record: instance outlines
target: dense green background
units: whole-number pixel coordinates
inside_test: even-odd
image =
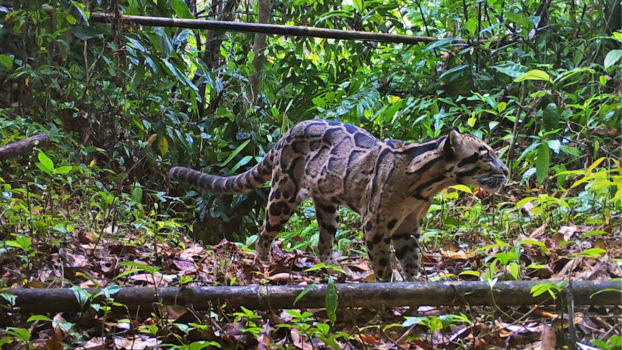
[[[313,118],[337,119],[362,126],[381,138],[398,138],[411,141],[437,136],[453,125],[488,140],[512,168],[512,190],[518,191],[518,201],[534,187],[554,197],[572,185],[564,171],[584,169],[600,157],[608,157],[603,165],[616,170],[614,160],[619,158],[621,32],[619,3],[615,1],[432,1],[274,1],[269,19],[273,23],[434,36],[443,40],[428,46],[269,36],[265,52],[267,59],[261,68],[257,95],[251,94],[250,76],[254,73],[253,34],[88,23],[89,11],[173,17],[193,17],[256,22],[257,4],[230,0],[224,3],[174,0],[145,0],[115,1],[103,7],[100,2],[58,1],[10,1],[0,8],[0,144],[5,144],[37,132],[48,132],[55,143],[46,153],[55,165],[71,165],[73,170],[44,174],[26,160],[2,163],[5,194],[26,189],[41,197],[43,210],[59,200],[66,209],[80,208],[100,221],[111,204],[124,206],[118,215],[129,218],[135,208],[190,221],[197,206],[200,238],[217,241],[226,232],[237,238],[256,232],[266,194],[218,197],[187,192],[199,201],[171,202],[166,194],[183,195],[184,187],[175,185],[167,194],[167,170],[173,165],[188,166],[221,175],[230,175],[256,163],[285,130],[298,121]],[[585,197],[572,206],[595,214],[619,208],[619,182],[607,176],[593,194],[572,190],[568,194]],[[0,217],[7,235],[22,223],[16,218]],[[455,37],[463,38],[468,44],[456,43]]]

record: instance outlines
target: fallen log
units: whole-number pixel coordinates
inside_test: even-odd
[[[434,282],[366,283],[336,284],[339,307],[390,307],[424,305],[437,306],[491,305],[508,306],[543,304],[556,304],[547,292],[535,298],[531,292],[532,287],[543,281],[529,281],[497,282],[492,289],[487,282],[469,282]],[[161,302],[170,305],[193,305],[195,310],[205,310],[225,304],[233,308],[244,307],[257,310],[303,308],[324,308],[326,284],[318,285],[311,288],[298,302],[294,301],[306,286],[295,285],[275,286],[213,286],[186,288],[168,287],[155,289],[151,287],[135,287],[121,288],[113,297],[116,302],[123,304],[132,309],[151,310],[153,303]],[[15,306],[19,308],[19,312],[57,312],[80,311],[81,307],[72,288],[56,288],[54,289],[17,289],[5,291],[16,297]],[[575,305],[622,305],[622,281],[577,281],[572,284],[572,297]],[[566,293],[559,293],[558,302],[564,302]],[[8,302],[0,297],[0,305],[8,306]],[[97,302],[102,302],[102,297],[96,298]],[[89,293],[98,293],[96,289]]]
[[[204,20],[175,18],[122,15],[119,20],[125,23],[131,23],[148,26],[153,26],[183,28],[215,30],[232,31],[290,36],[313,37],[347,40],[359,40],[409,44],[430,43],[442,40],[434,37],[415,36],[383,33],[330,29],[313,27],[267,24],[247,23],[228,21]],[[114,15],[109,13],[103,13],[93,12],[90,17],[91,22],[110,22],[115,19]],[[455,39],[451,42],[464,44],[464,40],[460,39]]]
[[[31,151],[35,146],[39,147],[43,147],[49,144],[50,140],[48,135],[44,134],[38,134],[16,142],[11,143],[0,148],[0,161],[7,160],[26,153]]]

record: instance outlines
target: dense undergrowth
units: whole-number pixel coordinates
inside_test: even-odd
[[[0,146],[43,131],[51,136],[54,145],[0,164],[0,287],[111,287],[115,285],[181,285],[273,283],[310,283],[326,281],[329,275],[315,269],[318,234],[312,205],[303,206],[281,234],[271,271],[259,271],[252,262],[254,242],[263,214],[266,192],[218,197],[169,183],[165,175],[172,164],[228,176],[256,163],[293,123],[315,117],[339,120],[362,126],[379,137],[415,141],[440,135],[454,125],[489,142],[511,169],[511,180],[502,193],[492,197],[477,189],[457,186],[438,195],[430,209],[423,236],[427,280],[606,279],[620,277],[622,195],[621,136],[622,58],[619,2],[458,1],[418,2],[388,1],[312,1],[272,2],[271,23],[435,36],[443,39],[427,46],[268,36],[264,62],[256,63],[252,35],[88,22],[90,10],[173,17],[191,17],[256,22],[257,4],[234,1],[208,3],[176,0],[111,2],[117,7],[101,7],[100,1],[5,1],[0,7]],[[448,348],[550,346],[551,336],[559,347],[570,342],[563,311],[543,308],[500,310],[494,308],[393,310],[381,313],[365,309],[341,314],[332,323],[318,310],[288,310],[278,314],[222,308],[206,315],[156,307],[150,316],[113,313],[107,305],[96,305],[78,314],[24,316],[0,309],[1,345],[13,348],[142,348],[155,345],[196,349],[206,346],[298,348]],[[345,282],[372,281],[356,214],[343,210],[335,255],[341,266],[332,270],[334,280]],[[602,348],[620,349],[619,308],[585,309],[576,314],[578,341]],[[541,291],[555,291],[555,286],[545,285]]]

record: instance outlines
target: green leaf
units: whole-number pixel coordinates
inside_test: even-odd
[[[303,291],[301,291],[295,299],[294,303],[293,304],[295,305],[297,301],[298,301],[308,293],[311,289],[317,285],[317,283],[312,283],[304,288]]]
[[[531,70],[523,74],[519,77],[514,80],[514,82],[521,82],[527,80],[531,80],[546,81],[550,83],[553,83],[548,73],[544,72],[545,71],[534,69],[536,70]]]
[[[362,12],[364,9],[364,4],[363,0],[353,0],[352,2],[357,10],[358,12]]]
[[[7,70],[11,70],[13,66],[14,59],[12,56],[5,54],[0,54],[0,64],[6,68]]]
[[[446,71],[441,74],[439,78],[441,78],[441,79],[447,76],[455,73],[465,69],[469,66],[466,65],[459,65]]]
[[[608,53],[604,60],[604,65],[605,69],[609,68],[610,67],[616,63],[622,56],[622,50],[613,50],[609,52]]]
[[[465,27],[468,31],[471,36],[473,36],[475,33],[477,29],[478,23],[477,25],[477,20],[473,17],[472,17],[465,23]]]
[[[65,166],[61,166],[55,169],[54,170],[54,174],[65,174],[70,172],[73,168],[72,166],[64,165]]]
[[[138,183],[136,183],[132,194],[132,199],[137,203],[141,203],[142,201],[143,195],[143,191],[142,186]]]
[[[426,323],[427,319],[427,317],[421,316],[411,316],[409,317],[405,317],[406,320],[402,323],[402,327],[406,328],[411,327],[417,325],[421,325]]]
[[[54,168],[54,164],[53,162],[44,152],[40,151],[38,155],[39,163],[36,163],[37,167],[43,171],[49,174],[53,174]]]
[[[245,165],[250,162],[253,158],[252,156],[248,155],[244,157],[237,162],[230,171],[230,174],[234,174],[239,168]]]
[[[43,315],[31,315],[33,316],[29,317],[27,321],[28,323],[36,321],[40,321],[49,322],[53,320],[48,317]]]
[[[452,185],[454,186],[450,186],[450,188],[455,190],[458,191],[464,192],[469,194],[473,194],[471,190],[468,186],[462,185]]]
[[[173,0],[171,1],[173,9],[177,17],[182,18],[194,18],[187,5],[184,0]]]
[[[224,162],[219,165],[222,167],[226,166],[235,156],[236,156],[250,143],[251,139],[247,139],[247,140],[238,146],[229,156]]]
[[[536,162],[536,172],[537,184],[541,184],[547,176],[549,171],[550,151],[549,147],[547,143],[541,143],[538,149],[537,157]]]
[[[572,256],[579,257],[594,258],[598,258],[607,253],[607,250],[600,248],[591,248],[575,254]]]
[[[332,277],[329,277],[327,286],[326,291],[325,300],[325,304],[328,318],[333,324],[336,320],[336,312],[338,304],[338,297],[335,285]]]

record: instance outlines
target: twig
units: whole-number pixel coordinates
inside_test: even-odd
[[[572,279],[569,279],[566,288],[566,293],[568,313],[569,331],[570,345],[568,343],[570,350],[576,350],[577,338],[576,331],[574,323],[574,303],[573,290]]]

